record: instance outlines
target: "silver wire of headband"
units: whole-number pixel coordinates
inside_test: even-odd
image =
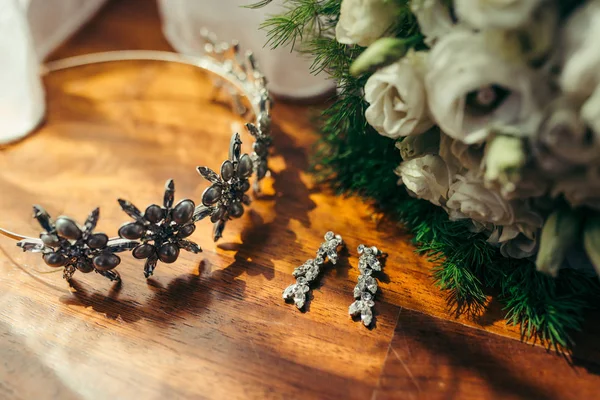
[[[113,281],[120,281],[120,275],[114,270],[122,260],[115,253],[130,251],[135,259],[145,259],[144,273],[146,277],[151,276],[158,262],[171,263],[176,261],[181,249],[194,253],[203,251],[199,245],[186,239],[195,231],[197,222],[208,217],[214,225],[213,238],[216,242],[222,235],[228,219],[241,217],[251,200],[246,193],[250,188],[249,178],[254,175],[254,192],[260,192],[259,182],[268,174],[268,156],[271,143],[271,98],[267,89],[267,80],[258,68],[251,52],[241,55],[238,43],[219,43],[213,34],[203,30],[202,35],[205,42],[205,56],[193,56],[163,51],[128,50],[97,53],[72,57],[47,63],[44,68],[45,73],[80,66],[107,62],[139,60],[175,62],[194,66],[216,75],[215,87],[225,89],[231,96],[235,111],[243,115],[247,112],[240,97],[247,97],[255,122],[246,124],[246,129],[254,139],[252,154],[242,154],[241,148],[242,142],[238,133],[234,133],[230,142],[228,159],[223,162],[218,173],[207,167],[201,166],[197,168],[198,173],[212,184],[202,194],[200,205],[196,206],[193,200],[184,199],[175,204],[174,199],[175,185],[172,179],[167,181],[162,205],[152,204],[142,211],[127,200],[118,199],[120,206],[134,221],[123,224],[118,231],[118,237],[110,238],[105,234],[94,232],[100,213],[97,207],[81,226],[68,217],[60,216],[54,221],[41,206],[33,206],[34,217],[44,229],[39,238],[29,237],[0,228],[0,234],[19,241],[17,245],[25,251],[41,253],[45,263],[51,267],[64,268],[63,277],[69,280],[77,270],[86,273],[93,271]]]

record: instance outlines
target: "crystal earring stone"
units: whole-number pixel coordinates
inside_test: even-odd
[[[293,275],[296,279],[296,283],[292,284],[285,289],[283,293],[283,299],[287,301],[292,301],[298,309],[302,309],[306,303],[307,294],[310,290],[310,283],[316,280],[327,258],[332,264],[336,264],[338,259],[338,247],[343,246],[343,241],[341,236],[329,231],[324,235],[325,241],[321,245],[317,251],[317,255],[315,259],[310,259],[293,271]]]
[[[372,308],[374,305],[374,296],[378,289],[378,284],[376,279],[372,276],[374,271],[382,271],[382,265],[379,259],[383,254],[378,248],[374,246],[370,247],[360,244],[357,249],[360,256],[358,266],[360,273],[357,284],[354,289],[353,293],[355,300],[349,307],[349,313],[351,317],[359,316],[365,327],[371,326],[373,320],[373,315]]]

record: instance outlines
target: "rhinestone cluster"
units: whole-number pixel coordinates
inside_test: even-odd
[[[327,259],[333,264],[337,263],[338,257],[337,248],[343,245],[343,241],[341,236],[330,231],[325,234],[325,241],[318,249],[316,258],[307,260],[304,264],[298,267],[293,271],[293,275],[296,279],[296,283],[292,284],[285,289],[283,293],[283,299],[287,301],[293,301],[298,309],[302,309],[306,302],[306,296],[310,289],[309,284],[318,277],[321,268]]]
[[[356,300],[349,306],[349,314],[354,317],[360,315],[361,320],[365,326],[371,325],[373,318],[372,308],[374,305],[374,296],[378,289],[378,285],[376,279],[372,275],[374,271],[381,271],[382,267],[378,257],[382,255],[381,251],[376,246],[368,247],[362,244],[356,249],[360,255],[358,268],[360,272],[357,285],[355,287],[353,293]]]

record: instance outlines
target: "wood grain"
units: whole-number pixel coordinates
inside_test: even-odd
[[[229,224],[221,242],[212,243],[210,222],[200,223],[192,238],[205,249],[200,255],[183,253],[175,265],[159,265],[152,280],[143,279],[143,263],[126,256],[119,269],[124,283],[116,287],[101,277],[77,273],[71,289],[58,274],[49,274],[38,255],[20,253],[11,240],[0,238],[0,398],[32,399],[193,398],[235,399],[376,398],[384,387],[397,376],[389,353],[406,309],[414,310],[471,327],[518,340],[518,330],[505,326],[500,308],[493,306],[484,316],[456,318],[448,312],[444,295],[430,281],[430,263],[415,254],[408,235],[395,225],[385,222],[359,199],[337,197],[315,183],[307,172],[309,148],[317,138],[310,123],[311,107],[281,103],[274,110],[273,174],[267,181],[264,195],[254,201],[251,212]],[[96,205],[102,208],[98,228],[112,235],[127,218],[115,201],[122,196],[140,207],[160,201],[165,180],[175,179],[177,199],[188,197],[198,201],[206,184],[195,171],[197,164],[217,168],[225,157],[232,125],[244,122],[231,113],[224,97],[213,103],[210,80],[191,67],[147,62],[125,62],[92,66],[53,73],[46,77],[48,108],[46,121],[34,136],[0,151],[0,227],[35,237],[40,228],[31,217],[31,204],[41,204],[53,215],[67,214],[81,221]],[[54,54],[52,58],[115,49],[171,49],[162,36],[154,1],[131,0],[109,3],[93,21]],[[337,267],[326,270],[304,314],[282,301],[281,292],[292,281],[291,270],[313,255],[327,229],[342,234],[350,250]],[[376,307],[376,328],[368,331],[346,315],[358,273],[355,248],[359,243],[374,244],[390,254]],[[562,359],[544,352],[547,368],[569,368]],[[593,340],[589,340],[581,360],[599,360]],[[514,349],[532,350],[516,341],[502,340]],[[486,391],[490,384],[484,378],[471,388]]]
[[[512,340],[409,310],[402,309],[375,398],[382,400],[399,398],[406,399],[534,399],[589,399],[598,398],[599,376],[590,374],[588,370],[595,367],[590,364],[571,366],[567,363],[552,361],[552,356],[542,348],[527,346]]]

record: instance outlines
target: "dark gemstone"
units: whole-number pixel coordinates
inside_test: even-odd
[[[216,210],[211,216],[211,222],[215,223],[217,221],[221,219],[225,216],[226,210],[226,208],[224,207],[220,207],[216,209]]]
[[[253,146],[253,150],[257,153],[256,154],[262,157],[266,156],[268,152],[267,150],[267,146],[264,144],[260,142],[255,142]]]
[[[238,160],[241,153],[241,147],[242,143],[241,141],[238,133],[234,133],[231,138],[230,142],[229,153],[229,158],[233,160]]]
[[[80,238],[82,233],[80,229],[74,221],[66,217],[59,217],[56,222],[56,230],[60,236],[69,239],[76,240]]]
[[[101,271],[105,271],[113,269],[120,264],[121,260],[117,255],[110,253],[104,253],[97,256],[93,259],[93,263],[95,268]]]
[[[251,159],[249,155],[248,154],[244,154],[240,159],[237,172],[238,172],[238,177],[242,178],[246,178],[250,176],[252,174],[253,170],[253,164]]]
[[[97,233],[99,234],[95,234],[91,235],[87,241],[88,246],[93,249],[99,249],[104,248],[107,244],[108,240],[108,236],[106,234],[102,233]]]
[[[103,271],[97,270],[98,273],[103,276],[107,278],[112,281],[120,282],[121,280],[121,278],[118,272],[116,271]]]
[[[36,206],[33,206],[34,215],[33,215],[38,221],[45,231],[50,232],[55,229],[50,216],[41,206],[34,205]]]
[[[215,242],[219,240],[222,236],[226,223],[224,220],[219,220],[214,224],[213,231],[213,238]]]
[[[234,168],[233,163],[229,160],[225,160],[227,161],[224,161],[221,167],[221,176],[224,181],[228,181],[233,177],[234,173]]]
[[[172,263],[176,261],[178,257],[179,253],[179,249],[176,245],[171,243],[167,243],[160,247],[158,251],[158,255],[160,260],[165,263]]]
[[[206,206],[210,206],[216,203],[220,199],[221,195],[221,187],[216,185],[212,185],[205,190],[202,196],[202,203]]]
[[[257,178],[260,179],[264,178],[265,177],[268,170],[266,163],[260,163],[257,168]]]
[[[152,275],[155,268],[157,264],[158,259],[156,255],[151,255],[146,261],[144,268],[144,274],[146,278],[150,277]]]
[[[163,219],[164,217],[164,211],[160,206],[156,205],[150,205],[146,210],[144,214],[145,219],[153,223],[157,223]]]
[[[237,202],[235,202],[230,206],[229,210],[229,214],[234,218],[238,218],[242,216],[244,212],[244,209],[241,203]]]
[[[137,239],[141,238],[145,230],[145,228],[140,224],[133,222],[124,224],[119,230],[118,233],[120,237],[132,240],[133,239]]]
[[[195,224],[187,224],[189,225],[185,225],[180,228],[177,234],[178,237],[183,238],[189,237],[195,230],[196,227]]]
[[[154,246],[153,246],[149,244],[141,244],[134,248],[132,252],[133,257],[137,259],[143,259],[147,258],[155,251]]]
[[[171,208],[173,204],[174,200],[174,196],[175,188],[174,181],[170,178],[166,183],[163,204],[165,208]]]
[[[43,243],[48,246],[54,247],[59,245],[59,238],[54,234],[49,234],[45,233],[40,235],[40,237]]]
[[[194,216],[193,217],[194,221],[199,221],[203,219],[212,214],[213,210],[213,208],[211,207],[207,207],[203,205],[201,205],[196,208],[194,212]]]
[[[183,224],[191,220],[194,212],[195,206],[194,201],[187,199],[181,201],[173,208],[172,213],[172,219],[178,224]]]
[[[242,182],[241,186],[241,190],[242,192],[246,192],[250,187],[250,184],[248,180],[246,180]]]
[[[94,269],[91,263],[87,260],[83,261],[84,260],[77,261],[76,268],[83,273],[89,273],[93,271]]]
[[[43,259],[48,266],[53,267],[61,267],[65,265],[67,260],[63,255],[56,253],[52,252],[54,253],[48,253],[43,255]]]

